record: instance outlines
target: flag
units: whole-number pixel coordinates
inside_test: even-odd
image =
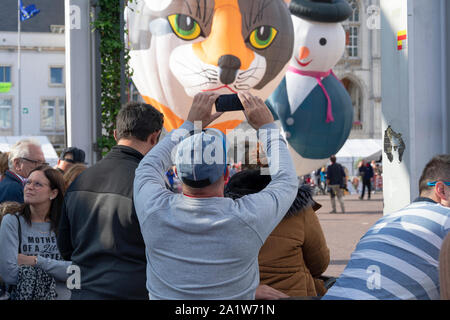
[[[34,16],[40,12],[40,10],[36,8],[34,4],[32,4],[26,7],[24,7],[21,0],[19,6],[21,7],[19,8],[20,12],[20,20],[23,21],[29,19]]]
[[[406,30],[402,30],[397,33],[397,45],[398,51],[402,50],[403,48],[404,41],[408,40],[407,39],[407,32]]]

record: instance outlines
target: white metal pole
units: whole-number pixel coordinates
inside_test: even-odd
[[[21,32],[20,5],[20,0],[18,0],[18,132],[19,136],[22,135],[22,115],[21,96]]]
[[[442,135],[443,139],[442,143],[443,147],[443,153],[449,153],[450,151],[448,148],[449,144],[448,139],[448,135],[449,131],[447,119],[448,119],[448,105],[449,101],[447,89],[447,65],[448,53],[446,52],[448,47],[447,44],[448,35],[447,37],[448,30],[446,26],[448,17],[446,17],[448,11],[446,6],[450,5],[445,0],[441,0],[440,5],[441,17],[441,31],[442,35],[441,46],[441,85],[441,92],[442,120]]]

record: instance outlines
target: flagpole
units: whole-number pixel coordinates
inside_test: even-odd
[[[20,5],[20,0],[18,0],[18,113],[19,111],[18,120],[19,136],[23,135],[22,134],[22,119],[21,94],[21,32]]]

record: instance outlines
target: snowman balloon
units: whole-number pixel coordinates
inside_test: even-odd
[[[343,55],[345,48],[345,32],[340,22],[346,20],[352,12],[351,8],[345,0],[292,0],[289,6],[295,32],[294,53],[284,79],[266,102],[274,115],[279,121],[286,138],[299,176],[307,174],[327,163],[330,156],[337,153],[346,141],[351,131],[353,119],[353,109],[350,96],[342,84],[333,73],[332,68]]]

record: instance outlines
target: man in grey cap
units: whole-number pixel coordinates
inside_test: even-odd
[[[134,186],[134,198],[136,211],[146,247],[147,267],[147,288],[150,299],[254,299],[259,282],[258,256],[259,250],[271,232],[275,228],[291,205],[297,193],[298,183],[293,164],[285,141],[281,136],[270,111],[263,100],[248,93],[239,94],[248,122],[256,131],[267,155],[272,181],[263,191],[234,200],[224,197],[224,182],[228,175],[226,160],[226,145],[223,134],[213,129],[202,131],[200,127],[194,130],[194,123],[201,122],[203,128],[219,117],[221,113],[211,114],[212,106],[218,96],[213,93],[199,93],[195,97],[187,119],[181,127],[168,135],[144,157],[136,171]],[[164,174],[172,164],[171,154],[178,143],[178,147],[174,153],[177,173],[183,184],[183,194],[174,194],[165,187]]]
[[[81,163],[85,164],[85,152],[81,149],[74,147],[68,147],[61,152],[60,157],[58,160],[57,165],[55,168],[59,170],[63,174],[75,164],[77,163]]]

